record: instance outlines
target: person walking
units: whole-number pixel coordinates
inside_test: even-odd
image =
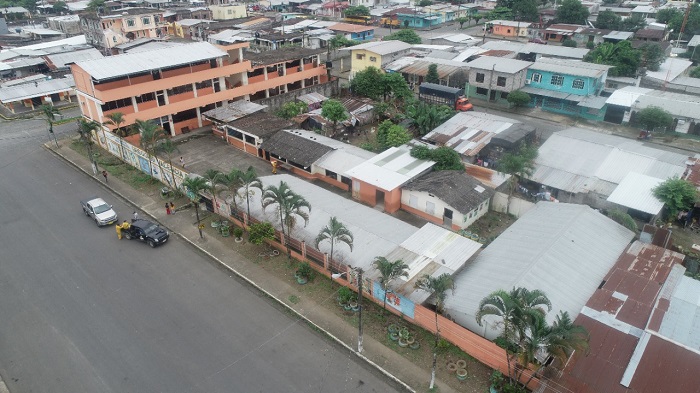
[[[172,201],[169,203],[171,214],[175,214],[176,212],[175,207]]]
[[[125,219],[122,224],[119,224],[115,225],[116,230],[118,238],[120,241],[122,238],[122,230],[125,230],[129,228],[131,226],[130,225]]]
[[[167,201],[165,204],[166,214],[169,215],[171,214],[171,210],[170,205]]]
[[[105,183],[108,183],[108,174],[106,170],[103,170],[101,173],[105,180]]]
[[[139,217],[137,212],[135,210],[133,213],[132,222],[136,221],[136,219],[137,221]]]
[[[185,167],[185,162],[183,157],[181,156],[179,159],[181,167],[184,169]]]

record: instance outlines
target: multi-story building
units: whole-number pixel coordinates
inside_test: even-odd
[[[325,52],[324,50],[295,47],[287,47],[272,51],[266,51],[258,53],[246,51],[245,58],[251,61],[252,66],[247,75],[247,82],[251,87],[250,100],[256,100],[282,94],[328,81],[326,66],[321,63],[320,55]]]
[[[493,102],[499,102],[508,106],[507,99],[508,94],[525,86],[527,78],[527,69],[533,63],[525,61],[512,59],[505,59],[498,57],[482,56],[466,64],[469,66],[469,97],[486,100]]]
[[[254,86],[247,86],[247,72],[251,67],[249,62],[243,60],[243,49],[248,43],[240,43],[225,47],[226,51],[208,43],[201,42],[169,47],[153,51],[132,53],[79,62],[71,65],[82,115],[103,125],[108,114],[116,112],[124,113],[125,123],[121,126],[129,126],[137,120],[151,120],[160,125],[172,136],[204,125],[201,113],[223,102],[237,98],[243,98],[254,92]]]
[[[161,10],[144,8],[126,9],[120,14],[100,16],[94,13],[80,14],[80,22],[81,28],[85,34],[87,43],[105,51],[111,52],[111,49],[118,45],[140,38],[154,38],[166,36],[168,25]]]
[[[212,14],[212,18],[215,20],[229,20],[234,19],[243,18],[247,17],[247,10],[245,4],[222,4],[218,5],[211,5],[208,7]]]
[[[382,69],[388,64],[407,54],[411,50],[411,45],[404,42],[391,40],[392,41],[369,42],[346,48],[339,49],[342,51],[347,51],[351,52],[351,65],[350,80],[359,72],[371,67]]]

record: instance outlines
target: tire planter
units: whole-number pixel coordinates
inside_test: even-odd
[[[398,332],[400,329],[399,325],[393,323],[389,325],[388,328],[389,333],[398,333]]]
[[[450,372],[456,372],[459,368],[456,363],[452,362],[449,362],[447,365],[447,370]]]
[[[399,336],[397,331],[396,333],[389,333],[389,336],[390,340],[394,341],[398,341],[399,340]]]
[[[399,338],[398,341],[398,345],[403,348],[409,347],[407,346],[409,345],[407,341],[408,340],[402,339],[404,338]]]
[[[303,285],[307,283],[308,281],[308,279],[304,277],[297,277],[296,280],[298,284]]]
[[[358,311],[359,310],[359,306],[357,302],[358,301],[352,301],[348,303],[350,310],[354,311]]]
[[[465,360],[461,359],[457,361],[456,364],[459,370],[460,369],[466,369],[467,363]]]
[[[343,307],[345,311],[352,311],[352,307],[348,304],[345,304]]]
[[[243,240],[243,238],[241,237],[237,237],[239,238],[235,238],[234,241],[237,243],[241,243]]]
[[[413,344],[409,344],[409,348],[413,350],[418,350],[420,347],[420,343],[417,341],[416,340]]]
[[[210,225],[211,225],[212,228],[217,228],[221,225],[221,221],[215,221],[217,220],[213,221],[212,221]]]
[[[456,376],[458,380],[462,381],[466,379],[468,374],[467,370],[463,368],[461,368],[456,371]]]

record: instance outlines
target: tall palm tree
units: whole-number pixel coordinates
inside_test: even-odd
[[[40,107],[45,117],[49,127],[49,130],[48,130],[50,137],[53,137],[56,147],[58,147],[57,140],[53,130],[53,124],[54,126],[56,116],[59,115],[59,110],[52,105],[47,105],[45,104]]]
[[[509,292],[502,290],[496,290],[481,300],[476,317],[477,322],[481,327],[484,317],[491,315],[501,319],[500,323],[503,325],[503,336],[509,343],[513,343],[518,351],[529,326],[533,324],[538,316],[544,316],[551,308],[551,303],[545,294],[539,290],[530,291],[525,287],[514,288]],[[506,347],[506,353],[508,368],[508,376],[512,383],[511,363],[513,355]]]
[[[437,352],[440,336],[439,331],[438,314],[443,308],[447,293],[448,290],[454,291],[454,282],[452,276],[446,273],[445,273],[437,277],[433,277],[426,274],[416,283],[416,287],[423,290],[431,293],[435,301],[435,322],[436,326],[435,337],[435,343],[433,353],[433,357],[431,379],[429,388],[432,390],[434,388],[437,363]]]
[[[249,166],[245,172],[240,172],[239,179],[241,187],[244,188],[244,194],[246,198],[247,210],[247,216],[250,217],[250,197],[254,195],[256,189],[262,193],[263,189],[262,183],[259,179],[255,170],[252,166]]]
[[[168,161],[170,168],[171,177],[173,182],[172,187],[176,190],[178,187],[176,180],[172,163],[172,158],[175,152],[179,152],[178,146],[174,144],[171,139],[165,139],[158,144],[156,148],[156,152],[164,154]]]
[[[93,132],[99,129],[100,125],[98,123],[91,120],[87,120],[83,118],[79,118],[77,122],[78,122],[78,128],[79,138],[80,142],[84,144],[87,148],[90,161],[93,167],[93,172],[96,173],[97,171],[97,165],[95,161],[94,156],[92,149],[94,144],[93,137]]]
[[[383,309],[386,310],[387,291],[389,290],[389,285],[395,278],[402,277],[408,277],[408,265],[404,264],[402,260],[390,261],[386,258],[381,256],[377,257],[376,256],[373,264],[380,274],[380,278],[379,282],[384,292],[383,303]]]
[[[106,116],[108,120],[104,122],[105,125],[109,125],[114,127],[113,132],[119,137],[120,141],[121,156],[124,160],[125,158],[123,140],[124,136],[128,136],[126,130],[121,128],[121,125],[125,123],[124,114],[120,112],[113,112]]]
[[[220,178],[224,175],[221,171],[214,169],[209,169],[204,173],[203,177],[207,183],[207,187],[204,189],[212,194],[212,202],[214,197],[216,189],[219,184]]]
[[[293,192],[286,182],[280,181],[279,186],[269,185],[263,190],[262,199],[262,205],[263,209],[271,205],[277,205],[280,220],[282,235],[285,236],[285,245],[287,249],[288,259],[291,259],[291,252],[287,238],[290,234],[291,230],[296,224],[297,220],[297,216],[303,218],[305,227],[308,222],[311,206],[303,197]],[[285,227],[288,229],[285,235]]]
[[[352,253],[353,247],[354,237],[351,231],[341,222],[335,217],[331,217],[328,224],[320,231],[315,240],[315,246],[318,250],[320,243],[327,240],[330,244],[330,259],[333,260],[334,254],[334,248],[335,244],[345,243],[349,248]]]
[[[166,134],[162,127],[150,121],[136,120],[135,124],[140,134],[140,145],[147,153],[149,157],[149,167],[151,176],[153,176],[152,164],[152,157],[155,155],[157,146],[160,141],[166,138]],[[156,159],[157,162],[162,174],[162,169],[160,166],[160,161]]]
[[[182,186],[186,188],[187,194],[194,206],[196,214],[196,220],[198,227],[200,238],[204,238],[200,224],[199,209],[199,201],[201,197],[200,193],[208,188],[207,180],[202,177],[187,177],[182,181]]]
[[[227,196],[231,196],[233,200],[233,208],[237,209],[236,197],[238,194],[238,190],[240,187],[241,180],[240,180],[242,171],[234,168],[228,173],[223,173],[218,177],[217,182],[220,188],[219,195],[227,201]]]

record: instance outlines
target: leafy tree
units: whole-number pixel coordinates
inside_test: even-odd
[[[45,104],[40,107],[41,110],[49,127],[48,131],[51,137],[52,136],[57,148],[58,145],[54,131],[53,126],[59,113],[58,109],[51,105],[47,105]]]
[[[239,196],[238,191],[241,186],[241,175],[242,173],[239,169],[233,168],[230,172],[221,174],[217,180],[217,184],[219,187],[219,196],[228,203],[228,197],[232,197],[233,208],[237,209],[236,197]],[[231,214],[238,218],[237,212],[232,209]]]
[[[684,32],[681,39],[689,39],[694,35],[700,33],[700,5],[694,2],[691,6],[685,26]],[[674,32],[674,38],[678,38],[677,34],[680,30],[684,22],[684,13],[680,12],[680,14],[674,13],[668,23],[668,28]]]
[[[246,199],[247,212],[248,220],[250,216],[250,197],[255,194],[255,189],[259,190],[262,194],[263,188],[262,182],[259,179],[255,170],[252,166],[249,166],[245,172],[241,171],[237,172],[238,179],[238,183],[243,189],[243,193]]]
[[[350,83],[350,87],[353,93],[362,96],[370,98],[374,100],[379,100],[383,95],[383,81],[384,73],[377,68],[370,66],[364,70],[357,72]]]
[[[413,92],[404,78],[401,74],[392,72],[383,75],[381,82],[384,100],[385,100],[389,97],[393,97],[395,99],[404,101],[413,96]]]
[[[103,123],[114,127],[113,132],[119,137],[120,141],[120,151],[122,159],[125,159],[125,151],[123,141],[124,137],[128,136],[128,129],[120,127],[125,123],[124,114],[120,112],[113,112],[106,116],[108,120]]]
[[[397,147],[403,145],[411,140],[411,135],[404,127],[395,124],[389,120],[386,120],[379,124],[377,131],[377,141],[381,150],[385,150],[391,147]]]
[[[479,22],[483,17],[479,14],[475,14],[473,17],[474,21],[475,19],[475,24],[478,24]]]
[[[389,284],[395,279],[401,277],[407,277],[409,276],[408,272],[409,266],[404,264],[402,260],[389,261],[387,258],[380,256],[374,258],[374,266],[380,274],[379,283],[384,292],[383,301],[383,309],[386,310],[386,303],[387,293],[389,290]]]
[[[263,222],[259,223],[255,223],[250,225],[249,230],[249,241],[254,244],[258,245],[263,244],[265,240],[273,240],[275,237],[275,230],[272,224],[268,222]]]
[[[366,6],[360,5],[358,6],[352,6],[348,7],[345,11],[345,16],[347,17],[360,16],[370,16],[370,10]]]
[[[645,130],[648,131],[654,131],[655,129],[662,128],[666,129],[673,124],[673,117],[669,112],[659,107],[651,106],[638,111],[634,118],[634,122]]]
[[[690,72],[689,76],[695,78],[700,78],[700,67],[694,67]]]
[[[463,29],[463,26],[464,24],[469,22],[470,18],[466,17],[460,17],[455,19],[455,21],[459,23],[460,27],[460,29]]]
[[[359,42],[354,40],[349,39],[342,35],[339,34],[329,40],[329,49],[334,50],[341,48],[353,46],[359,44]]]
[[[216,193],[216,189],[220,187],[220,180],[225,174],[218,170],[214,169],[209,169],[204,173],[203,177],[206,181],[206,186],[205,190],[209,192],[214,197]]]
[[[678,212],[690,209],[698,199],[699,196],[698,191],[694,184],[686,180],[675,177],[666,180],[652,190],[655,197],[664,203],[667,209],[667,217],[676,217]]]
[[[581,4],[580,0],[563,0],[556,11],[556,20],[558,23],[585,24],[589,16],[589,12],[587,8]]]
[[[431,390],[434,388],[437,363],[437,354],[438,344],[440,340],[440,333],[438,319],[438,313],[442,312],[448,289],[449,290],[454,291],[454,282],[452,277],[449,274],[445,273],[437,277],[433,277],[426,274],[416,282],[416,287],[430,293],[435,303],[435,323],[436,327],[435,332],[435,342],[433,352],[433,357],[431,379],[429,389]]]
[[[178,188],[175,178],[172,162],[172,158],[175,152],[179,151],[175,143],[173,143],[171,139],[165,139],[157,145],[156,150],[157,153],[162,153],[167,158],[169,163],[171,176],[173,183],[171,186],[176,189]]]
[[[421,1],[417,4],[421,7],[425,7],[429,6],[433,4],[433,1],[429,0],[419,0]]]
[[[618,15],[613,12],[614,11],[605,10],[599,12],[595,24],[596,28],[601,29],[617,30],[621,29],[622,25],[622,18]]]
[[[622,20],[622,30],[624,31],[635,32],[640,29],[644,28],[646,25],[646,19],[640,14],[634,14],[629,17]]]
[[[495,20],[511,20],[513,17],[513,13],[511,9],[506,7],[497,7],[486,14],[485,17],[488,21]]]
[[[599,64],[604,64],[614,66],[609,71],[609,76],[621,76],[634,77],[641,61],[641,51],[634,49],[629,41],[625,40],[616,43],[603,43],[592,50],[584,57],[584,61]]]
[[[150,121],[136,120],[135,125],[140,134],[140,147],[144,149],[149,157],[149,163],[150,175],[153,176],[152,162],[152,158],[156,153],[156,148],[160,141],[166,138],[166,134],[162,127]],[[160,161],[156,160],[159,166],[160,168]]]
[[[322,110],[321,115],[325,118],[333,122],[333,133],[335,133],[337,127],[337,123],[348,119],[348,115],[345,108],[341,102],[337,100],[333,99],[329,99],[322,104]]]
[[[105,0],[90,0],[86,9],[87,11],[94,12],[102,13],[104,12],[104,8]]]
[[[429,65],[427,74],[426,75],[426,82],[430,83],[439,84],[440,81],[439,76],[437,69],[438,68],[437,64],[433,63]]]
[[[291,119],[299,115],[304,113],[308,110],[308,106],[306,103],[299,101],[289,101],[282,105],[282,107],[277,111],[276,115],[285,119]]]
[[[406,116],[411,119],[413,124],[416,128],[421,136],[428,133],[452,117],[456,113],[453,109],[446,105],[436,105],[427,103],[420,101],[415,101],[406,107]]]
[[[607,5],[613,4],[617,4],[621,1],[619,0],[603,0],[603,3]]]
[[[652,71],[658,71],[662,62],[665,58],[665,54],[659,43],[647,42],[642,45],[639,49],[641,52],[641,65]]]
[[[335,244],[345,243],[349,247],[351,252],[353,251],[354,237],[351,231],[341,222],[335,217],[331,217],[328,224],[320,231],[315,240],[315,247],[320,250],[319,246],[321,242],[326,241],[330,242],[330,259],[333,260],[334,256],[334,248]]]
[[[502,172],[511,175],[509,187],[510,189],[510,195],[512,195],[518,180],[531,175],[534,169],[534,161],[536,158],[538,153],[536,147],[528,145],[522,145],[518,152],[514,153],[505,153],[498,162],[498,169]]]
[[[618,209],[612,209],[607,214],[609,218],[623,226],[631,230],[636,231],[638,230],[637,225],[633,218],[628,214]]]
[[[208,188],[207,180],[202,177],[196,176],[191,177],[186,177],[183,181],[181,185],[188,191],[187,195],[193,204],[195,210],[196,216],[196,224],[197,222],[200,238],[203,238],[202,228],[200,224],[199,210],[199,202],[201,198],[200,193]]]
[[[91,120],[87,120],[83,118],[80,118],[77,120],[78,124],[78,128],[79,140],[87,149],[90,161],[93,167],[93,171],[97,171],[97,166],[92,149],[94,145],[93,137],[93,133],[97,131],[100,127],[99,123]]]
[[[262,205],[263,209],[271,205],[276,205],[280,219],[282,235],[286,237],[290,236],[292,228],[296,225],[298,217],[304,220],[304,226],[308,225],[309,215],[312,206],[302,196],[297,194],[291,190],[286,182],[281,181],[279,186],[269,185],[263,190],[262,197]],[[287,241],[284,242],[287,249],[288,260],[291,260],[291,250]],[[285,234],[285,227],[287,231]]]
[[[572,39],[566,39],[562,42],[562,46],[566,47],[570,47],[574,48],[577,47],[577,42]]]
[[[421,44],[422,40],[420,36],[413,30],[409,29],[402,29],[398,31],[383,38],[384,41],[396,40],[405,42],[409,44]]]
[[[464,166],[458,153],[451,148],[444,146],[439,147],[435,149],[431,149],[425,146],[417,146],[411,149],[410,155],[415,158],[429,160],[436,162],[432,169],[436,171],[447,170],[464,170]]]
[[[515,0],[498,0],[496,3],[496,8],[499,8],[497,7],[512,9],[514,6],[516,2]]]
[[[68,8],[65,2],[60,0],[56,2],[55,2],[52,7],[54,13],[58,13],[67,12],[68,10]]]
[[[670,8],[658,9],[656,16],[656,22],[661,23],[668,24],[673,20],[677,18],[683,18],[683,12],[677,8],[669,7]]]
[[[515,1],[511,9],[515,20],[520,21],[524,21],[535,22],[539,20],[539,14],[536,0],[520,0],[516,2]]]
[[[531,102],[531,98],[528,93],[518,90],[508,93],[507,101],[516,107],[521,107],[527,105]]]

